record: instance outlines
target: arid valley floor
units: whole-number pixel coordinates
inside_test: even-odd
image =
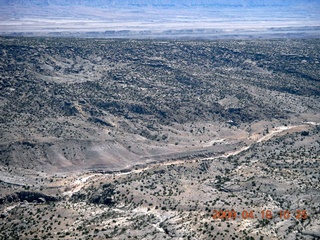
[[[320,239],[320,39],[261,40],[218,40],[212,41],[49,38],[1,37],[0,45],[0,239],[239,239]],[[225,212],[233,210],[237,215],[234,219],[227,214],[216,217],[216,211]]]

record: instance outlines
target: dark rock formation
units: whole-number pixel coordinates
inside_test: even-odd
[[[111,206],[115,203],[113,199],[114,191],[114,186],[110,184],[104,184],[101,189],[93,189],[89,190],[85,193],[79,192],[72,195],[71,200],[76,201],[74,202],[81,201],[85,201],[89,203],[97,204],[101,204]]]
[[[20,191],[22,192],[16,192],[14,193],[1,198],[0,199],[0,204],[2,204],[14,202],[21,202],[25,201],[30,202],[38,202],[36,203],[51,202],[57,201],[60,200],[56,197],[46,195],[42,193],[34,192]]]

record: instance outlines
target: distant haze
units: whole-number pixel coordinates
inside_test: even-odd
[[[304,4],[317,3],[317,0],[253,0],[177,0],[173,1],[167,0],[123,0],[125,1],[115,0],[66,0],[68,1],[60,0],[32,0],[28,1],[20,0],[1,0],[0,3],[2,5],[18,4],[25,5],[50,6],[48,5],[72,6],[76,5],[95,6],[115,6],[119,5],[152,6],[199,6],[203,5],[222,6],[280,6],[299,5]]]
[[[24,35],[33,36],[44,35],[57,36],[112,37],[178,37],[213,38],[231,36],[239,37],[244,36],[252,38],[259,37],[320,37],[320,1],[316,0],[218,0],[177,0],[173,1],[165,0],[127,0],[123,1],[109,0],[66,0],[32,0],[28,1],[18,0],[0,0],[0,35]]]

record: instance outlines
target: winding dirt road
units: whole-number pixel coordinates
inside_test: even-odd
[[[72,183],[72,189],[64,194],[70,196],[74,193],[80,191],[86,184],[88,179],[91,179],[95,177],[99,176],[99,178],[110,175],[117,177],[118,176],[126,175],[134,173],[139,173],[143,171],[152,169],[154,167],[173,165],[177,165],[182,164],[186,162],[193,162],[207,160],[212,160],[220,158],[226,158],[237,155],[251,148],[254,144],[264,142],[269,140],[274,137],[279,135],[284,132],[291,130],[291,131],[296,129],[297,131],[301,131],[301,128],[305,128],[311,125],[315,126],[316,125],[320,125],[319,123],[311,122],[306,122],[300,125],[284,126],[278,127],[272,130],[267,134],[259,138],[255,141],[249,145],[233,151],[225,153],[221,155],[209,158],[196,159],[190,160],[182,160],[180,159],[148,164],[146,167],[138,168],[134,166],[131,168],[137,168],[130,171],[126,172],[119,173],[121,172],[117,172],[110,174],[99,174],[95,173],[86,175],[82,177],[78,177],[76,182]]]

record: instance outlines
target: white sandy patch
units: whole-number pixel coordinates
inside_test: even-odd
[[[225,141],[225,139],[215,139],[213,140],[212,140],[208,142],[203,145],[204,147],[208,147],[211,146],[216,143],[221,143]]]
[[[78,179],[74,180],[76,181],[72,184],[71,188],[72,189],[63,193],[64,196],[70,196],[75,193],[80,191],[88,180],[98,175],[102,176],[101,175],[103,174],[91,174],[91,175],[83,177],[79,177]]]

